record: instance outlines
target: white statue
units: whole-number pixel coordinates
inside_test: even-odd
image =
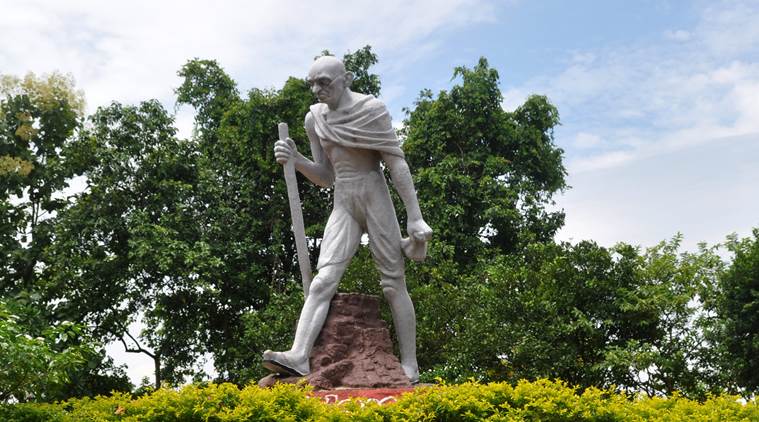
[[[323,237],[316,275],[310,285],[298,324],[292,349],[284,352],[263,352],[264,365],[274,371],[303,376],[310,372],[309,357],[314,343],[320,332],[339,282],[364,233],[368,233],[370,250],[381,275],[381,286],[390,306],[399,343],[402,369],[412,382],[418,382],[419,375],[416,353],[416,325],[414,308],[406,287],[403,252],[412,259],[422,261],[426,254],[426,242],[431,238],[432,230],[423,220],[409,169],[384,104],[372,96],[351,92],[350,87],[353,77],[340,60],[330,56],[317,58],[309,70],[308,81],[320,103],[312,105],[305,119],[305,127],[310,142],[313,161],[300,154],[291,139],[276,141],[274,149],[276,160],[282,165],[294,159],[294,167],[315,184],[325,187],[334,186],[334,208],[328,220]],[[407,239],[402,239],[398,222],[380,162],[388,168],[394,185],[407,210]]]

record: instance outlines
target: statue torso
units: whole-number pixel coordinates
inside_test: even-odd
[[[380,163],[381,157],[379,152],[375,150],[362,148],[352,148],[341,145],[329,139],[320,138],[319,139],[322,149],[331,163],[335,172],[335,176],[337,180],[347,180],[356,178],[371,172],[375,172],[380,170]],[[326,114],[323,114],[328,125],[333,118],[338,118],[347,111],[340,109],[336,110],[327,110]]]

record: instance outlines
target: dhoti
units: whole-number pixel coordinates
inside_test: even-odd
[[[370,251],[383,279],[398,279],[404,276],[405,266],[401,246],[401,234],[395,211],[384,175],[379,171],[373,171],[351,178],[339,178],[335,181],[334,198],[334,208],[326,225],[316,270],[333,263],[346,265],[355,253],[360,243],[363,232],[368,234]]]

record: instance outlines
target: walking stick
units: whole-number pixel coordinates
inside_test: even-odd
[[[294,165],[294,157],[291,157],[283,166],[288,195],[289,204],[292,221],[292,228],[295,240],[304,293],[304,297],[307,298],[311,282],[312,275],[305,234],[304,224]],[[278,123],[279,140],[286,141],[289,136],[288,125],[285,123]]]

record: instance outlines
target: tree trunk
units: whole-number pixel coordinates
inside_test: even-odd
[[[160,389],[162,380],[161,375],[161,369],[160,354],[156,353],[154,357],[153,358],[154,362],[155,374],[155,387],[156,389]]]

